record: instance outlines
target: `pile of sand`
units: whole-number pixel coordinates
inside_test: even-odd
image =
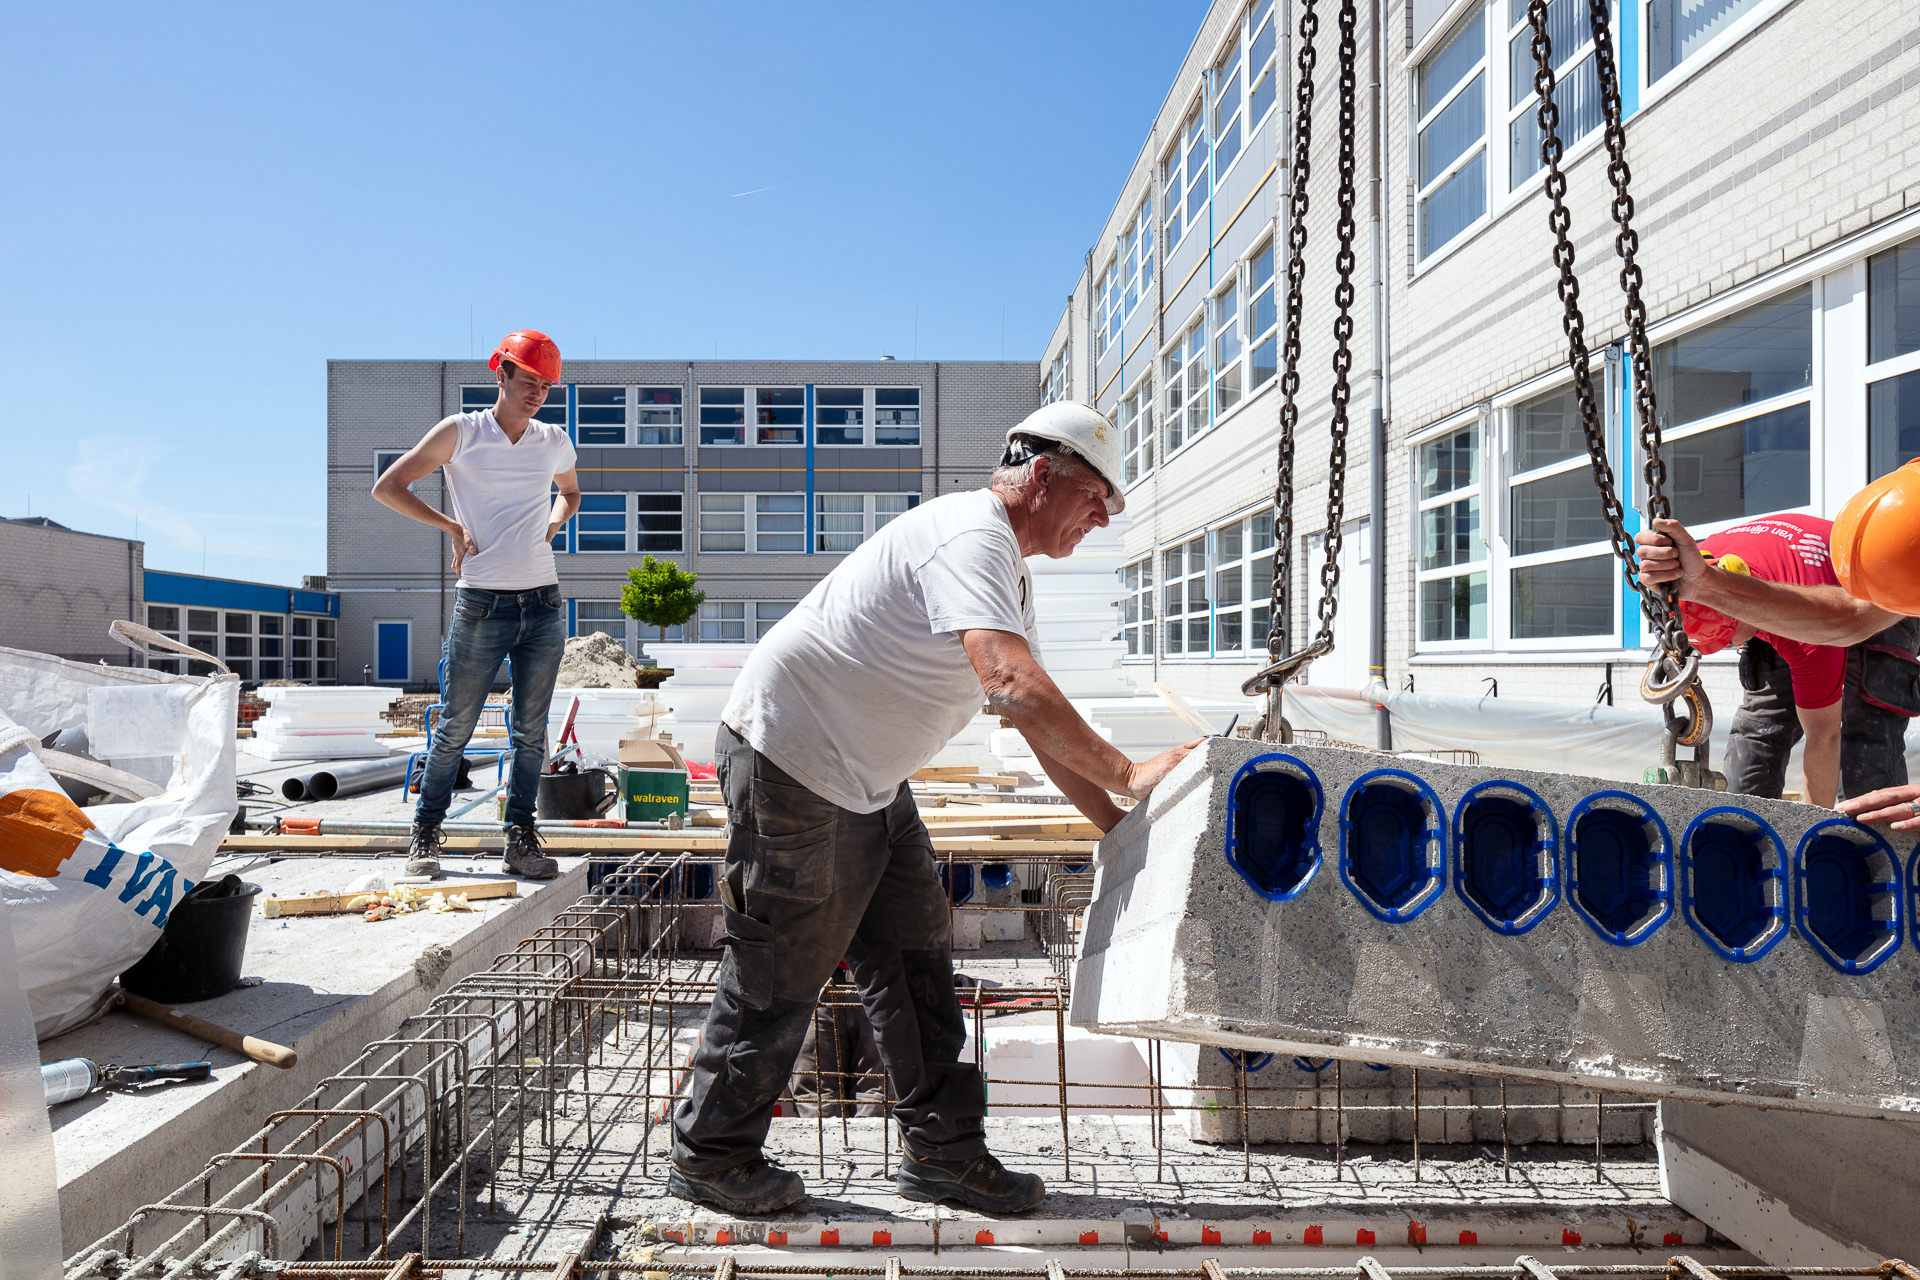
[[[556,684],[562,688],[634,688],[638,686],[638,675],[642,668],[620,643],[601,631],[567,640]]]

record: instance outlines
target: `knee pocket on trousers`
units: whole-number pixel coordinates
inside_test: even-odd
[[[1859,692],[1862,699],[1869,704],[1910,718],[1920,714],[1920,666],[1894,655],[1867,649],[1861,656]]]
[[[771,1005],[775,986],[775,970],[773,954],[774,933],[771,927],[723,903],[721,907],[725,932],[724,942],[725,950],[721,981],[737,994],[745,1006],[762,1012]]]

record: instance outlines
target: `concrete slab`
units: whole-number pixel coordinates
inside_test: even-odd
[[[52,1110],[64,1248],[70,1254],[101,1237],[200,1172],[210,1158],[247,1140],[273,1111],[296,1106],[321,1080],[345,1066],[369,1041],[390,1035],[402,1020],[420,1012],[439,989],[481,968],[578,899],[587,886],[585,858],[561,858],[562,876],[547,883],[523,881],[517,898],[484,900],[472,913],[416,914],[371,924],[358,915],[265,920],[255,912],[243,971],[264,981],[184,1008],[211,1022],[296,1048],[299,1064],[282,1071],[120,1011],[39,1046],[42,1062],[77,1056],[124,1065],[206,1059],[215,1064],[209,1081],[161,1083],[96,1094]],[[294,858],[265,864],[248,858],[226,862],[273,895],[336,890],[365,873],[393,877],[402,870],[399,858]],[[444,886],[456,891],[462,879],[500,879],[499,857],[448,860]]]
[[[1281,1053],[1531,1077],[1580,1087],[1841,1112],[1920,1111],[1920,949],[1912,935],[1916,865],[1912,836],[1886,841],[1820,808],[1670,787],[1408,761],[1350,749],[1274,746],[1214,738],[1193,754],[1099,846],[1095,889],[1073,986],[1072,1022],[1106,1031]]]

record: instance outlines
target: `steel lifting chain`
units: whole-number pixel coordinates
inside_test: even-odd
[[[1300,0],[1293,160],[1290,175],[1284,326],[1274,520],[1274,569],[1272,577],[1266,667],[1242,685],[1249,696],[1267,692],[1268,712],[1257,728],[1257,735],[1272,741],[1291,741],[1291,730],[1280,713],[1279,690],[1299,664],[1290,659],[1290,597],[1294,483],[1293,460],[1300,380],[1302,301],[1310,203],[1308,184],[1311,171],[1312,108],[1315,96],[1316,40],[1319,24],[1315,0]],[[1301,655],[1300,664],[1311,658]]]
[[[1712,786],[1706,751],[1712,722],[1711,708],[1698,678],[1698,658],[1683,632],[1673,589],[1649,587],[1639,580],[1637,555],[1626,529],[1593,386],[1570,232],[1571,215],[1564,201],[1568,183],[1560,164],[1564,147],[1558,134],[1559,110],[1553,98],[1556,80],[1548,22],[1549,0],[1529,0],[1527,9],[1534,62],[1545,192],[1550,202],[1549,225],[1555,236],[1553,260],[1559,271],[1558,289],[1582,429],[1613,550],[1659,640],[1660,650],[1642,680],[1642,696],[1662,706],[1667,723],[1663,765],[1693,785]],[[1617,68],[1610,33],[1609,0],[1589,0],[1589,15],[1601,94],[1609,178],[1615,194],[1610,211],[1618,229],[1615,239],[1632,360],[1636,410],[1650,517],[1665,518],[1672,510],[1664,492],[1665,466],[1660,456],[1661,438],[1651,381],[1651,356],[1645,330],[1646,310],[1639,291],[1644,278],[1637,263],[1638,237],[1631,224],[1633,211]],[[1674,746],[1696,747],[1696,759],[1673,764]],[[1672,708],[1675,700],[1685,700],[1690,714],[1683,719]]]
[[[1258,735],[1273,741],[1289,741],[1291,734],[1279,708],[1282,687],[1316,658],[1332,651],[1337,609],[1349,416],[1354,265],[1357,84],[1357,7],[1353,0],[1343,0],[1339,12],[1339,170],[1336,269],[1338,277],[1328,470],[1327,529],[1321,573],[1322,594],[1316,610],[1320,625],[1311,644],[1297,653],[1289,652],[1289,596],[1293,527],[1293,457],[1298,404],[1302,304],[1311,164],[1311,126],[1318,19],[1313,0],[1301,0],[1294,153],[1289,208],[1286,321],[1283,349],[1282,400],[1275,505],[1275,562],[1266,665],[1241,686],[1246,695],[1267,694],[1269,704]]]

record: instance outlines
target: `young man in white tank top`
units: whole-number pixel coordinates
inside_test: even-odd
[[[458,597],[443,648],[445,716],[439,719],[420,786],[406,871],[438,878],[442,827],[463,756],[503,658],[511,665],[513,755],[505,810],[505,870],[532,879],[551,879],[559,873],[556,861],[541,854],[534,816],[538,779],[545,762],[548,711],[566,639],[566,624],[551,540],[580,506],[575,449],[564,428],[534,419],[561,373],[560,351],[550,338],[536,331],[516,331],[504,339],[491,358],[500,393],[492,409],[446,417],[377,480],[371,496],[402,514],[440,530],[450,537]],[[443,468],[454,514],[442,513],[412,493],[409,485]]]

